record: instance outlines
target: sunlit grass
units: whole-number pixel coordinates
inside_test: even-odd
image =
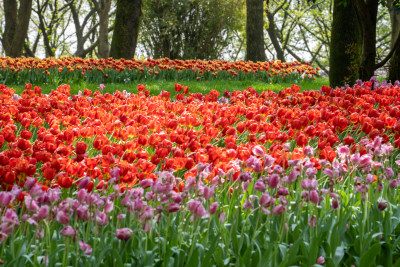
[[[103,93],[112,93],[117,90],[121,91],[125,90],[129,92],[137,92],[137,85],[141,83],[145,85],[146,89],[150,90],[151,94],[155,95],[159,94],[162,90],[169,91],[174,94],[174,86],[176,82],[189,87],[190,92],[194,93],[197,92],[205,94],[214,89],[221,93],[226,90],[233,91],[241,91],[249,87],[252,87],[259,92],[267,90],[279,91],[286,87],[290,87],[292,83],[269,84],[261,81],[248,80],[236,81],[217,80],[209,81],[170,81],[156,80],[158,81],[134,82],[126,84],[114,83],[109,83],[105,84],[106,87]],[[329,82],[327,78],[316,78],[316,80],[304,80],[295,84],[300,86],[302,90],[319,90],[323,84],[328,86]],[[93,91],[99,90],[99,84],[93,83],[83,83],[79,84],[70,84],[71,88],[71,94],[76,94],[86,88]],[[56,89],[57,86],[52,84],[33,84],[33,86],[38,86],[42,88],[42,93],[46,94],[51,92],[51,90]],[[15,89],[17,94],[21,94],[24,89],[24,85],[9,85],[9,87]]]

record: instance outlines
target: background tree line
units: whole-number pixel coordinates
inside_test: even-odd
[[[168,57],[174,59],[218,59],[239,60],[243,59],[257,61],[271,60],[292,61],[308,61],[328,73],[331,85],[353,84],[357,77],[367,81],[379,67],[387,67],[390,80],[400,79],[400,43],[399,39],[400,23],[398,8],[399,0],[380,1],[376,0],[246,0],[18,0],[3,0],[0,10],[0,32],[1,44],[0,53],[12,57],[24,56],[56,57],[73,55],[78,57],[119,58],[131,58],[138,55],[155,58]]]

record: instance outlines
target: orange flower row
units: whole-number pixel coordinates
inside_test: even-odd
[[[27,70],[33,70],[37,69],[47,71],[54,69],[60,71],[67,69],[70,71],[78,70],[84,72],[88,70],[96,70],[100,71],[111,70],[119,71],[132,70],[139,70],[141,71],[150,70],[151,72],[159,70],[188,70],[199,73],[199,75],[210,72],[214,75],[221,71],[227,71],[235,75],[239,74],[236,72],[255,73],[263,71],[270,71],[272,75],[297,73],[311,76],[317,75],[319,68],[315,69],[307,63],[303,64],[297,61],[290,63],[285,63],[280,61],[260,62],[244,61],[230,62],[222,60],[214,60],[210,61],[198,60],[172,60],[167,58],[159,59],[138,60],[134,59],[127,60],[123,59],[92,59],[94,58],[85,59],[74,57],[66,57],[58,59],[52,58],[46,58],[44,59],[19,57],[21,58],[0,57],[0,70],[9,70],[16,72]]]

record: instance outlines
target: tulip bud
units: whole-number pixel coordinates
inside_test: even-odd
[[[381,200],[378,204],[378,208],[380,211],[384,211],[387,207],[388,203],[387,205],[387,201],[383,200]]]
[[[116,236],[118,239],[126,241],[127,240],[132,236],[133,232],[130,228],[120,228],[122,229],[117,229],[116,234]]]
[[[75,235],[76,234],[76,230],[70,226],[69,225],[65,227],[60,231],[60,234],[64,235],[66,237],[70,237]]]

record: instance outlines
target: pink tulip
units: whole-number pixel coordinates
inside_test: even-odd
[[[8,207],[10,204],[14,199],[14,197],[10,192],[0,191],[0,207]]]
[[[145,179],[141,181],[140,182],[140,186],[144,189],[145,189],[152,186],[154,182],[153,181],[152,179]]]
[[[113,211],[114,207],[114,203],[112,201],[108,200],[107,200],[104,206],[104,212],[107,213],[111,213],[109,212]]]
[[[286,211],[286,207],[281,204],[279,204],[275,206],[272,209],[272,213],[276,215],[280,215],[284,212]]]
[[[60,231],[60,234],[64,235],[66,237],[70,237],[76,235],[76,230],[70,226],[69,225],[65,227]]]
[[[68,224],[69,222],[69,216],[63,211],[61,210],[57,212],[56,217],[57,222],[59,222],[61,224]]]
[[[169,213],[176,212],[180,210],[180,205],[176,203],[171,203],[168,205],[168,209]]]
[[[7,209],[3,217],[2,216],[2,221],[5,223],[10,223],[8,224],[17,225],[18,227],[19,223],[18,217],[17,215],[13,209],[9,208],[10,209]]]
[[[279,193],[277,194],[281,196],[285,196],[289,195],[289,189],[286,187],[282,187],[280,188],[279,188],[277,193]]]
[[[279,176],[276,174],[272,174],[272,175],[268,177],[268,184],[270,188],[276,188],[278,186],[279,180]]]
[[[264,192],[266,188],[264,183],[259,181],[255,183],[254,186],[254,190],[262,192]]]
[[[8,235],[6,233],[0,232],[0,245],[2,243],[7,239]]]
[[[267,193],[266,193],[261,196],[259,204],[264,207],[266,208],[271,206],[273,205],[275,201],[273,197],[272,197]]]
[[[41,219],[45,219],[47,216],[49,212],[49,208],[50,209],[48,205],[44,205],[40,207],[38,211],[38,217]]]
[[[79,241],[79,245],[81,250],[83,250],[85,255],[90,255],[92,252],[91,246],[88,244],[82,241]]]
[[[218,208],[218,203],[216,202],[214,202],[210,204],[209,213],[211,214],[215,214]]]
[[[117,229],[116,233],[116,237],[121,240],[127,240],[132,236],[133,232],[130,228],[120,228],[122,229]]]
[[[213,197],[215,190],[215,186],[213,187],[204,187],[204,198],[207,199],[211,199],[209,198]]]
[[[316,203],[314,204],[318,203],[319,199],[318,192],[315,190],[314,190],[310,192],[310,198],[311,202]]]
[[[84,177],[79,181],[78,186],[79,189],[83,189],[87,187],[89,184],[91,180],[91,178],[87,176]]]

